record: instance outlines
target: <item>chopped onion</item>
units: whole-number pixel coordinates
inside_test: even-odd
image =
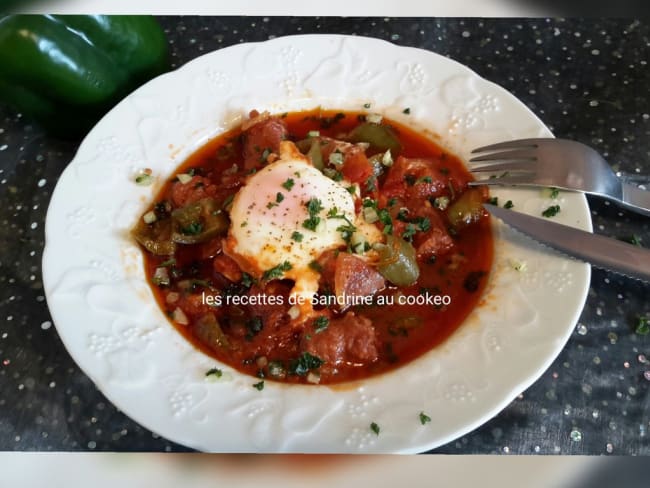
[[[264,356],[262,356],[256,359],[256,365],[260,368],[264,368],[268,363],[268,359]]]
[[[306,378],[308,383],[317,384],[320,382],[320,376],[318,373],[310,372],[309,372]]]
[[[525,261],[521,261],[515,260],[514,259],[509,261],[514,270],[519,271],[517,272],[522,272],[526,271],[527,265]]]
[[[390,149],[388,149],[383,155],[381,161],[383,165],[389,167],[393,165],[393,160],[392,155]]]
[[[175,303],[179,300],[180,296],[180,294],[176,292],[171,292],[167,294],[166,299],[166,303],[170,304],[174,304]]]
[[[155,222],[157,219],[156,215],[154,211],[150,211],[146,213],[145,213],[143,217],[143,221],[147,224],[151,224]]]
[[[329,157],[329,161],[330,163],[335,165],[339,165],[343,164],[344,160],[344,158],[343,153],[340,152],[335,150],[335,151],[330,154]]]
[[[444,196],[433,199],[435,200],[434,201],[434,206],[438,209],[442,211],[446,210],[448,206],[450,201],[448,197]]]
[[[187,174],[179,174],[178,173],[177,178],[182,184],[185,184],[191,181],[193,177],[191,175]]]
[[[382,115],[375,113],[370,114],[366,115],[366,121],[372,123],[376,124],[380,124],[381,123],[383,119]]]
[[[282,363],[278,361],[270,361],[268,364],[268,373],[270,377],[277,378],[284,378],[286,375],[286,371]]]
[[[294,320],[298,318],[300,314],[300,310],[298,306],[296,305],[295,305],[290,308],[289,309],[287,313],[292,320]]]
[[[371,224],[376,222],[379,218],[377,213],[375,209],[371,207],[364,207],[363,210],[363,215],[364,219],[366,222]]]
[[[223,173],[229,175],[235,174],[238,172],[239,168],[237,164],[235,162],[230,168],[226,169]]]
[[[170,278],[168,270],[166,267],[158,267],[155,272],[152,278],[153,283],[158,286],[168,286],[170,283]]]
[[[177,323],[181,325],[187,325],[189,324],[189,320],[187,316],[184,312],[180,307],[177,307],[172,313],[172,319]]]
[[[138,174],[135,178],[135,183],[140,186],[148,186],[152,184],[153,180],[153,178],[151,174],[146,172],[146,169],[144,173]]]

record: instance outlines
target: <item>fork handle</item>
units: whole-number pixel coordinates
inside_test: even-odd
[[[650,191],[644,190],[633,185],[624,183],[622,186],[622,197],[620,201],[621,204],[628,209],[646,216],[650,216]]]

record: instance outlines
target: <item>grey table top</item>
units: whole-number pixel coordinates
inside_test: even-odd
[[[400,44],[428,49],[453,58],[514,93],[559,136],[580,141],[597,148],[618,171],[650,176],[650,24],[625,20],[483,19],[406,19],[206,17],[173,17],[160,19],[166,29],[175,67],[206,52],[237,43],[300,33],[340,33],[378,37]],[[43,293],[40,268],[46,207],[59,175],[74,155],[79,142],[51,138],[10,109],[0,108],[0,385],[0,450],[182,451],[187,450],[140,427],[109,403],[70,358],[52,325]],[[541,378],[496,417],[473,432],[433,451],[438,453],[583,454],[650,454],[650,358],[650,337],[633,333],[636,316],[650,314],[650,286],[594,269],[587,303],[575,331],[563,351]],[[595,232],[618,237],[637,235],[650,248],[650,220],[590,198]]]

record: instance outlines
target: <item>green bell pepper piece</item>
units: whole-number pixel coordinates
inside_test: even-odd
[[[151,16],[57,15],[8,15],[0,18],[0,98],[57,135],[72,136],[83,134],[118,101],[144,82],[168,69],[168,51],[166,39],[160,26]]]

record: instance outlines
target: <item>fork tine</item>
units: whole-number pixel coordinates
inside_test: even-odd
[[[512,161],[499,162],[483,164],[472,166],[469,169],[471,173],[499,172],[508,171],[520,171],[533,172],[535,169],[531,162],[521,161],[516,162]]]
[[[483,152],[500,150],[511,149],[519,149],[525,147],[533,148],[537,147],[539,143],[546,139],[534,138],[530,138],[526,139],[521,139],[502,142],[477,148],[472,151],[472,154]]]
[[[514,160],[525,160],[534,161],[536,158],[535,152],[530,149],[524,149],[504,151],[500,152],[487,154],[482,156],[473,157],[469,162],[473,162]]]
[[[492,186],[499,185],[512,185],[535,186],[540,185],[534,181],[530,174],[528,175],[506,176],[502,177],[492,178],[472,181],[468,183],[469,186],[473,186],[488,185]]]

